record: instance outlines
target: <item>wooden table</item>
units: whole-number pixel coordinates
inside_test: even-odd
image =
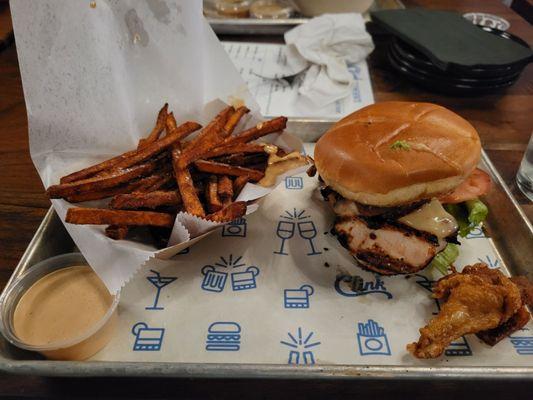
[[[26,111],[15,46],[13,43],[0,53],[0,242],[2,246],[0,254],[0,289],[4,286],[50,204],[44,193],[43,187],[29,156]],[[370,58],[370,70],[376,101],[395,100],[427,101],[441,104],[459,113],[471,122],[479,131],[484,147],[529,217],[533,221],[533,205],[517,190],[514,177],[533,128],[533,65],[529,66],[515,85],[502,94],[468,98],[437,95],[420,89],[400,77],[390,69],[385,60],[383,47],[377,42],[377,48]],[[352,397],[371,391],[372,395],[394,393],[401,389],[407,397],[419,392],[413,382],[401,386],[368,382],[364,384],[324,384],[280,382],[272,383],[250,382],[240,383],[235,381],[208,383],[204,381],[178,380],[163,384],[155,380],[122,380],[120,384],[115,384],[108,394],[118,396],[134,393],[138,396],[169,396],[181,394],[191,397],[204,397],[217,391],[222,396],[230,390],[244,394],[253,394],[268,397],[285,395],[300,398],[303,391],[311,391],[317,395],[345,394]],[[39,396],[51,395],[62,396],[75,392],[88,396],[96,396],[108,380],[75,380],[49,379],[34,377],[0,377],[0,394]],[[503,17],[511,23],[510,31],[533,45],[533,30],[527,22],[497,0],[490,1],[474,0],[464,1],[406,0],[405,5],[467,12],[474,11],[493,13]],[[437,383],[425,388],[431,390],[433,399],[444,398],[458,386]],[[477,393],[490,393],[494,396],[508,394],[508,389],[500,386],[496,384],[470,389],[470,395]],[[514,390],[525,394],[527,387],[516,384]],[[463,387],[467,383],[456,384]]]

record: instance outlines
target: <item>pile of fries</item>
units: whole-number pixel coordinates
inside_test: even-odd
[[[114,239],[125,239],[132,227],[149,226],[161,247],[165,247],[177,213],[183,211],[216,222],[227,222],[243,216],[246,211],[246,203],[234,201],[246,183],[260,181],[264,176],[273,146],[278,157],[287,154],[274,146],[255,142],[258,138],[271,133],[282,131],[286,126],[287,118],[280,117],[264,122],[237,134],[233,134],[239,122],[250,111],[245,107],[225,107],[203,130],[200,124],[188,121],[178,126],[166,103],[158,114],[155,126],[147,138],[140,140],[136,149],[89,167],[62,177],[59,184],[48,188],[47,193],[50,198],[62,198],[72,203],[111,198],[108,208],[69,208],[65,221],[75,224],[90,224],[107,225],[106,235]],[[185,140],[190,134],[202,129],[192,140]]]

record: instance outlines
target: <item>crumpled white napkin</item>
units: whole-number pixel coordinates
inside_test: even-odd
[[[276,66],[271,65],[265,70],[270,72],[263,77],[274,79],[304,74],[299,93],[318,108],[350,95],[355,80],[348,70],[347,63],[356,63],[365,59],[367,55],[373,51],[374,45],[371,37],[366,30],[364,20],[361,14],[353,13],[344,14],[325,14],[295,28],[285,33],[286,46],[281,57]]]

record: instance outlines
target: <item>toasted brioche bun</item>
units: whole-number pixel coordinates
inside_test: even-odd
[[[318,141],[315,148],[315,164],[318,172],[327,185],[347,199],[374,206],[395,206],[409,203],[420,199],[434,197],[452,190],[462,183],[478,164],[481,149],[479,136],[473,126],[463,118],[446,108],[431,103],[397,102],[383,102],[368,106],[347,116],[332,126]],[[391,146],[398,141],[408,145],[408,150]]]

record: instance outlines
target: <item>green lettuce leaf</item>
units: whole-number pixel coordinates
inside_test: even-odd
[[[440,271],[443,275],[447,275],[449,266],[458,258],[459,252],[458,245],[452,243],[448,243],[446,247],[434,257],[430,264],[429,263],[429,268],[435,268]]]
[[[458,235],[465,238],[471,231],[485,220],[488,214],[488,209],[485,204],[478,199],[474,199],[458,204],[447,204],[443,206],[449,213],[453,215],[457,222],[459,228]]]

